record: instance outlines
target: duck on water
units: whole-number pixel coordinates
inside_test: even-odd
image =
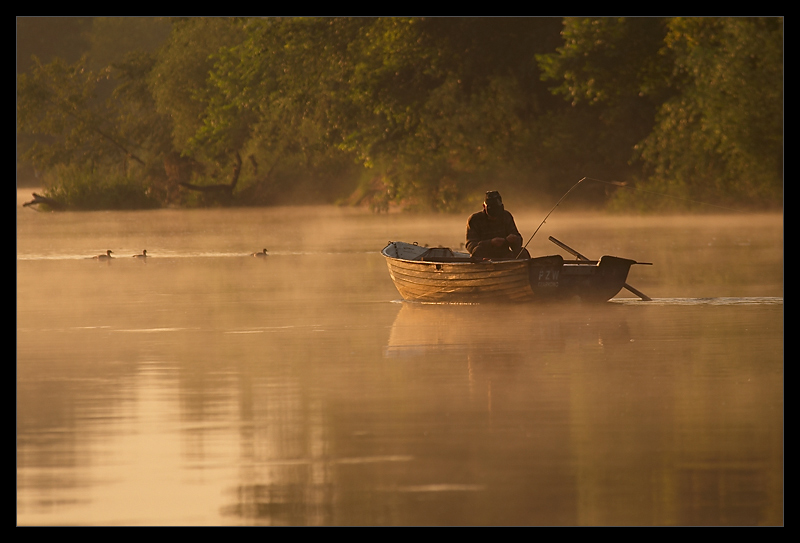
[[[143,249],[142,254],[133,255],[133,258],[147,258],[147,251]]]
[[[103,254],[92,257],[94,259],[103,260],[107,260],[112,258],[112,256],[111,256],[113,252],[112,250],[107,250],[106,254]]]
[[[267,257],[268,255],[267,249],[265,247],[262,252],[253,253],[251,256],[256,257]]]

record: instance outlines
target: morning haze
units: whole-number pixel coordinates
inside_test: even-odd
[[[18,18],[17,317],[17,525],[30,526],[457,526],[784,525],[782,94],[768,85],[782,68],[782,19],[670,18],[627,19],[525,18]],[[623,288],[609,302],[415,303],[401,298],[381,252],[392,240],[463,251],[467,216],[479,210],[486,190],[499,190],[532,256],[574,257],[548,239],[552,236],[594,260],[607,254],[653,264],[633,266],[625,281],[651,298],[647,302]],[[703,69],[737,72],[747,89],[706,84]],[[759,63],[741,61],[759,43]]]

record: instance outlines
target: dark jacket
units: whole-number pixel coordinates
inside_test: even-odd
[[[466,248],[472,255],[479,247],[482,251],[494,251],[498,249],[491,246],[491,240],[496,237],[506,238],[508,235],[514,234],[521,237],[513,218],[510,212],[504,210],[502,216],[491,220],[485,211],[476,212],[469,217],[467,225],[466,236]],[[510,249],[507,245],[501,249],[508,253]]]

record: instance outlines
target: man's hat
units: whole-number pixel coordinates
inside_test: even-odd
[[[504,209],[504,207],[499,191],[487,191],[486,194],[484,204],[486,207],[487,213],[491,216],[497,216],[501,214]]]
[[[502,204],[502,199],[500,193],[497,191],[487,191],[486,194],[484,203],[488,206]]]

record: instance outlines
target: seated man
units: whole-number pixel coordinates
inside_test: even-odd
[[[482,211],[472,214],[468,220],[466,235],[466,247],[474,259],[506,259],[523,258],[530,258],[528,251],[522,248],[522,238],[516,226],[512,215],[504,209],[501,196],[498,191],[487,191]]]

